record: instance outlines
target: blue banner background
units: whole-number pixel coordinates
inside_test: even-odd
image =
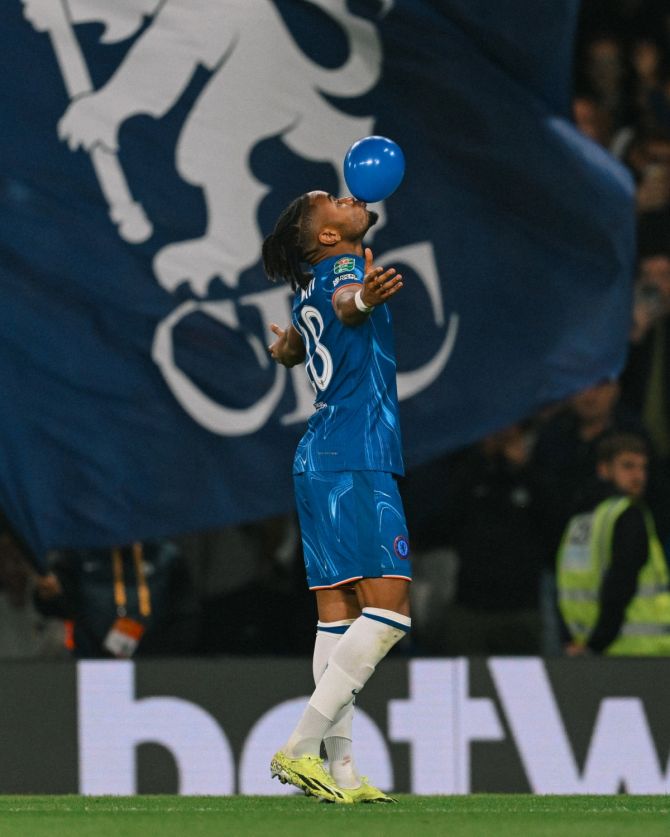
[[[569,0],[502,0],[493,6],[483,0],[401,1],[394,3],[349,3],[349,13],[374,26],[384,55],[379,80],[363,95],[325,99],[351,117],[372,117],[375,133],[393,137],[403,148],[407,162],[406,180],[386,204],[387,221],[374,236],[376,254],[421,244],[430,248],[440,280],[437,298],[411,262],[396,262],[408,281],[393,305],[400,373],[411,373],[438,355],[451,322],[453,347],[443,368],[401,405],[406,462],[413,465],[478,438],[622,368],[629,322],[634,234],[632,183],[623,169],[602,150],[578,134],[569,121],[572,49],[579,3]],[[38,556],[53,547],[108,545],[262,518],[291,509],[290,462],[305,419],[287,421],[299,401],[290,377],[270,418],[255,433],[230,435],[209,430],[182,408],[151,355],[157,327],[181,305],[200,298],[187,283],[168,293],[154,278],[152,260],[165,245],[204,235],[209,208],[202,189],[181,177],[174,164],[181,128],[216,71],[200,63],[174,105],[163,116],[134,115],[120,125],[118,158],[130,186],[154,225],[153,235],[141,244],[123,241],[111,219],[88,154],[60,141],[55,128],[70,102],[48,33],[36,31],[23,17],[21,2],[10,0],[0,10],[5,70],[1,93],[3,129],[0,133],[0,385],[0,505]],[[208,284],[205,300],[230,305],[225,323],[200,306],[178,321],[172,332],[175,364],[214,402],[234,408],[251,407],[271,389],[277,370],[260,362],[253,346],[268,343],[262,312],[248,298],[269,289],[258,260],[239,275],[237,287],[217,278]],[[303,157],[279,134],[261,138],[249,151],[249,169],[265,190],[256,210],[260,236],[269,232],[279,211],[296,195],[314,187],[339,192],[338,172],[331,163]],[[350,45],[342,25],[310,3],[284,0],[275,4],[290,35],[311,62],[333,71],[347,61]],[[147,18],[142,29],[117,43],[103,44],[98,22],[73,27],[96,91],[108,82],[153,22]],[[341,157],[356,137],[343,135]]]

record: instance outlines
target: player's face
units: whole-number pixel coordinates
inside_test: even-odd
[[[357,241],[362,239],[367,231],[378,219],[378,214],[367,209],[366,203],[352,197],[336,198],[331,194],[321,191],[310,192],[313,224],[316,231],[328,226],[336,228],[345,240]]]
[[[631,498],[640,498],[644,493],[647,482],[647,476],[648,460],[646,455],[632,452],[621,452],[610,463],[601,463],[601,475],[614,484],[621,493]]]

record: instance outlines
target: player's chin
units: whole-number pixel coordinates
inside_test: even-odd
[[[367,230],[369,229],[377,223],[379,216],[377,212],[371,210],[367,210],[368,222]]]

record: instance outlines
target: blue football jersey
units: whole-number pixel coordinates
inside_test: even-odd
[[[399,474],[404,472],[402,457],[396,378],[396,366],[390,310],[386,304],[377,306],[364,323],[353,327],[342,324],[334,309],[333,298],[343,287],[363,284],[364,258],[352,255],[328,258],[313,266],[314,276],[307,289],[298,291],[293,305],[292,323],[302,336],[306,349],[306,370],[315,392],[315,412],[309,420],[307,430],[299,444],[294,461],[294,474],[310,471],[378,470]]]

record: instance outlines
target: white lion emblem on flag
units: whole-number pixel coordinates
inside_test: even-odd
[[[206,233],[198,239],[170,244],[157,252],[153,267],[157,281],[170,292],[186,281],[197,296],[205,296],[211,279],[219,276],[228,287],[236,287],[241,272],[257,263],[261,240],[255,212],[267,189],[250,171],[249,156],[256,143],[277,135],[292,151],[306,159],[333,164],[344,190],[341,169],[343,152],[353,139],[373,132],[373,117],[353,117],[335,108],[325,96],[356,97],[370,90],[379,79],[382,55],[380,40],[374,24],[348,11],[346,0],[309,0],[333,18],[348,36],[349,57],[341,67],[329,70],[313,62],[299,49],[272,0],[23,0],[25,17],[38,29],[50,34],[71,102],[57,127],[60,136],[72,150],[81,147],[90,152],[112,216],[123,238],[134,243],[150,237],[153,225],[133,199],[116,156],[122,122],[138,114],[163,117],[179,99],[199,66],[212,73],[182,126],[175,153],[176,169],[185,181],[203,190],[208,214]],[[103,43],[123,40],[139,31],[146,18],[151,18],[107,84],[94,91],[73,27],[80,22],[104,23]]]

